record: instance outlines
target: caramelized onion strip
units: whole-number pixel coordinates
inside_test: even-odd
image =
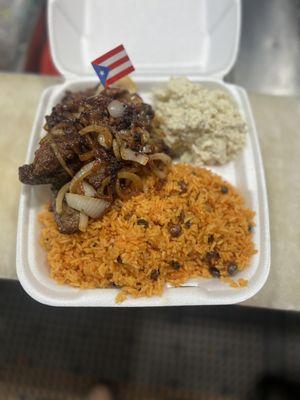
[[[145,165],[148,163],[149,159],[150,158],[146,155],[141,153],[135,152],[132,150],[128,148],[121,147],[120,150],[120,154],[123,160],[131,161],[136,162],[144,166]]]
[[[85,232],[87,228],[88,224],[89,217],[84,213],[82,212],[80,212],[79,223],[79,229],[81,232]]]
[[[74,176],[74,174],[72,170],[66,165],[66,163],[60,153],[57,146],[53,141],[50,145],[57,159],[66,172],[72,177]]]
[[[117,195],[123,200],[128,198],[132,195],[139,192],[143,191],[143,183],[140,177],[134,173],[125,170],[118,172],[116,184],[115,187]],[[130,182],[131,184],[129,189],[129,186],[125,185],[125,188],[122,188],[121,181],[121,180],[125,180],[125,182]]]
[[[151,155],[150,154],[150,159],[149,163],[150,167],[155,175],[162,179],[163,179],[167,176],[171,163],[171,158],[167,155],[164,153],[156,153]]]
[[[93,161],[83,166],[76,174],[73,178],[70,184],[70,192],[72,193],[76,193],[78,186],[79,183],[88,176],[92,173],[92,171],[96,164],[96,161]]]
[[[67,183],[61,187],[56,197],[55,202],[55,210],[59,216],[62,212],[63,208],[63,202],[65,195],[69,189],[70,185],[70,182]]]
[[[80,160],[83,161],[88,161],[94,157],[94,151],[92,150],[90,151],[89,151],[79,155]]]

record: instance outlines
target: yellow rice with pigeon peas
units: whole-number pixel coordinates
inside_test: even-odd
[[[91,221],[86,232],[67,235],[59,233],[52,213],[47,210],[41,212],[39,218],[43,226],[41,231],[40,242],[46,251],[52,277],[59,283],[66,284],[81,288],[98,288],[117,287],[121,289],[115,301],[123,301],[128,294],[134,297],[161,295],[167,283],[177,286],[181,285],[190,278],[200,277],[209,278],[218,278],[230,281],[233,286],[244,286],[247,282],[241,279],[236,283],[229,278],[249,265],[250,258],[256,252],[252,239],[254,213],[245,207],[243,198],[239,195],[235,188],[216,175],[207,170],[184,164],[172,165],[165,182],[152,175],[144,179],[144,192],[122,202],[116,201],[102,219]]]

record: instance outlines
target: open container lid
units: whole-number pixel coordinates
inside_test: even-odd
[[[94,71],[90,64],[92,60],[120,44],[124,45],[136,69],[135,76],[160,75],[158,76],[180,75],[216,77],[221,78],[230,70],[236,59],[240,33],[240,0],[95,0],[49,0],[48,13],[48,22],[51,51],[55,65],[59,72],[67,77],[83,77],[94,76]]]

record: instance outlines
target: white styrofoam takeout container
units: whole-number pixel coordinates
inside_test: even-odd
[[[270,246],[268,208],[264,173],[256,129],[246,91],[240,87],[225,83],[222,78],[233,65],[237,55],[240,27],[240,0],[145,0],[141,1],[133,0],[49,0],[48,19],[52,54],[57,68],[65,77],[65,83],[48,88],[43,94],[36,114],[25,163],[31,162],[41,137],[45,116],[62,97],[66,90],[77,90],[94,85],[97,81],[89,62],[120,43],[124,44],[136,68],[133,77],[144,100],[151,103],[151,90],[167,80],[172,75],[185,75],[194,81],[210,87],[217,87],[229,92],[235,100],[250,127],[246,145],[235,161],[224,166],[210,168],[237,187],[246,199],[246,204],[256,212],[256,227],[254,239],[258,253],[252,258],[250,267],[239,273],[236,277],[250,280],[248,286],[241,289],[234,289],[216,279],[193,279],[180,288],[167,287],[162,297],[128,299],[120,306],[158,306],[228,304],[238,303],[248,299],[259,291],[267,279],[270,263]],[[20,282],[29,295],[41,303],[57,306],[116,306],[115,299],[118,289],[96,289],[82,290],[55,283],[50,277],[45,253],[38,242],[40,226],[36,216],[42,207],[49,199],[50,189],[43,186],[34,187],[23,185],[20,198],[17,244],[17,271]]]

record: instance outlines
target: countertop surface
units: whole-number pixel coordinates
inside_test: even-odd
[[[300,310],[300,180],[299,176],[300,166],[300,159],[299,155],[300,147],[300,98],[272,96],[257,94],[249,94],[250,100],[257,126],[265,170],[268,194],[271,236],[271,268],[269,277],[263,289],[251,299],[243,303],[247,305],[290,310]],[[15,264],[15,254],[17,219],[20,185],[17,174],[18,166],[24,163],[28,141],[39,100],[42,92],[45,88],[58,82],[60,78],[12,74],[0,74],[0,166],[2,182],[0,188],[0,222],[2,228],[0,232],[0,278],[11,279],[17,279]]]

